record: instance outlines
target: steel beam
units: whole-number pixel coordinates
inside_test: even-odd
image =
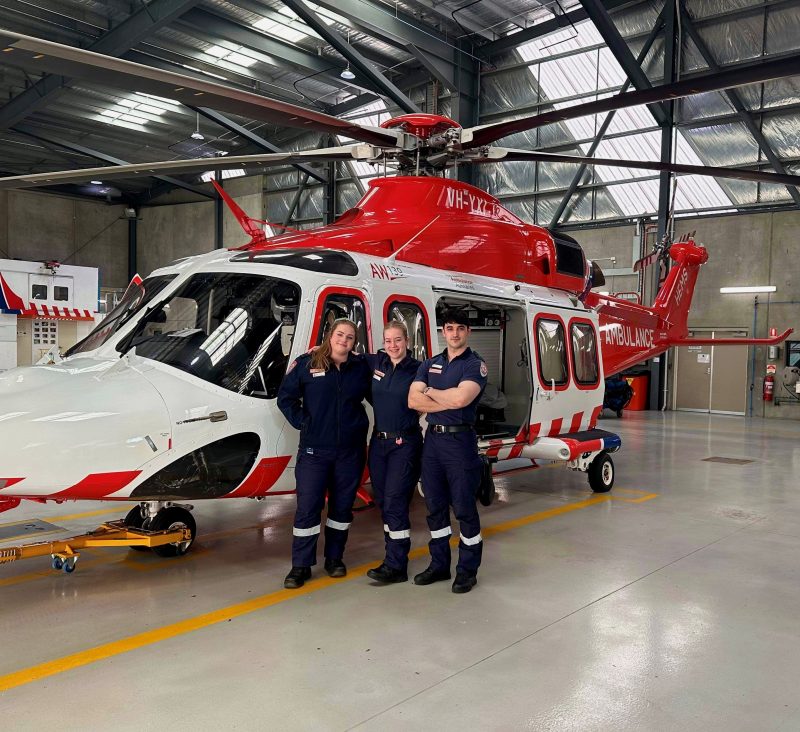
[[[130,282],[138,272],[138,217],[128,218],[128,281]]]
[[[287,226],[292,219],[293,216],[298,207],[302,194],[306,189],[309,176],[304,174],[296,191],[291,201],[285,217],[283,221],[283,226]]]
[[[504,37],[476,49],[475,53],[482,59],[488,59],[495,55],[511,50],[526,43],[587,19],[589,15],[584,8],[577,8],[568,12],[553,13],[554,17],[550,20],[535,24],[519,32]],[[606,0],[604,5],[607,10],[612,10],[624,4],[628,4],[629,0]]]
[[[284,152],[284,150],[271,143],[262,137],[249,130],[218,112],[209,108],[197,107],[189,107],[192,109],[212,121],[230,131],[242,137],[262,150],[274,153]],[[326,182],[326,177],[315,169],[309,166],[302,164],[292,166],[322,183]]]
[[[13,131],[24,134],[43,142],[57,145],[67,150],[73,151],[113,165],[126,165],[130,162],[92,149],[78,143],[65,140],[46,134],[34,127],[23,124],[14,125]],[[157,179],[170,184],[174,187],[178,187],[205,198],[213,199],[214,195],[198,187],[175,178],[168,176],[151,176]]]
[[[156,30],[167,25],[196,4],[199,0],[154,0],[143,7],[113,29],[109,31],[90,45],[88,50],[118,57],[135,46]],[[35,84],[6,103],[0,110],[0,129],[11,127],[48,103],[65,90],[69,81],[66,77],[55,75],[46,75]]]
[[[323,22],[316,13],[309,8],[302,0],[282,0],[284,4],[297,15],[318,35],[338,52],[347,59],[352,68],[369,81],[371,86],[390,99],[408,114],[420,111],[403,92],[388,79],[381,74],[368,60],[336,32]]]
[[[581,4],[596,27],[608,47],[633,84],[636,89],[647,89],[653,86],[631,52],[629,47],[619,32],[601,0],[581,0]],[[667,112],[667,103],[646,105],[660,126],[671,124],[671,117]],[[665,83],[669,83],[665,78]]]
[[[753,136],[765,156],[777,173],[787,173],[785,167],[773,149],[755,120],[754,116],[746,107],[736,88],[721,92],[726,95],[741,121]],[[710,69],[715,72],[721,70],[719,65],[686,11],[685,7],[681,4],[681,23]],[[796,204],[800,205],[800,193],[794,186],[786,186],[788,192]]]
[[[318,74],[327,83],[340,87],[343,83],[339,75],[340,69],[334,68],[329,59],[307,51],[297,46],[244,26],[217,14],[201,8],[195,8],[184,14],[177,25],[190,29],[192,33],[212,34],[214,36],[247,48],[261,61],[277,68],[284,68],[288,65],[303,72]],[[364,91],[380,91],[372,84],[365,84],[353,79],[352,85]]]

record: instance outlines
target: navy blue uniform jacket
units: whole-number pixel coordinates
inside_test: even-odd
[[[338,370],[333,364],[327,371],[312,369],[310,353],[298,357],[284,378],[278,393],[277,406],[296,430],[300,430],[300,448],[321,448],[332,449],[365,446],[369,423],[363,400],[368,396],[372,374],[364,356],[351,353]]]
[[[372,391],[370,401],[373,406],[376,431],[387,432],[407,432],[419,429],[419,414],[408,407],[408,394],[411,384],[415,379],[420,364],[418,360],[408,355],[394,367],[390,357],[383,350],[375,354],[367,354],[366,359],[372,371]]]
[[[461,409],[450,409],[428,414],[427,418],[428,424],[455,425],[474,425],[477,417],[477,405],[487,382],[488,372],[486,365],[477,354],[467,347],[465,351],[450,362],[447,349],[422,363],[415,379],[433,388],[443,390],[456,387],[463,381],[473,381],[479,385],[480,391],[472,403]]]

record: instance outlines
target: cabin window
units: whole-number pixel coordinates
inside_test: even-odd
[[[300,289],[292,283],[274,278],[236,273],[198,273],[189,278],[184,284],[140,320],[132,334],[118,345],[118,350],[124,352],[134,347],[137,355],[158,361],[241,395],[269,399],[275,398],[288,364],[300,296]]]
[[[578,384],[585,385],[596,384],[599,379],[599,374],[595,333],[593,327],[587,323],[572,323],[571,328],[572,358],[575,378]]]
[[[327,296],[324,302],[322,313],[322,318],[315,345],[320,345],[335,321],[342,318],[350,319],[357,325],[357,342],[353,352],[360,354],[366,353],[369,345],[366,312],[365,305],[359,297],[351,295],[336,293],[332,293]]]
[[[397,321],[406,325],[409,337],[409,354],[418,360],[423,361],[427,359],[429,352],[426,335],[427,331],[425,314],[417,304],[403,301],[393,301],[387,309],[387,321]]]
[[[553,382],[557,385],[565,385],[568,381],[568,371],[566,351],[566,342],[563,325],[560,321],[544,318],[537,320],[536,329],[536,337],[539,359],[539,370],[542,381],[547,385]]]
[[[98,348],[107,341],[138,312],[154,299],[177,275],[172,274],[149,277],[142,282],[131,283],[116,306],[108,314],[87,336],[66,352],[66,357],[78,353],[91,351]]]

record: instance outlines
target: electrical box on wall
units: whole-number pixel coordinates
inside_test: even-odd
[[[777,346],[768,346],[768,352],[767,357],[771,360],[777,360],[779,357],[780,348]]]

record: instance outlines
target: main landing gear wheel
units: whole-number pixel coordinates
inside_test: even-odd
[[[153,547],[153,551],[157,556],[166,557],[182,556],[187,553],[196,536],[196,522],[190,511],[178,506],[169,506],[161,510],[151,519],[147,528],[152,531],[171,530],[185,528],[189,529],[191,537],[188,541],[179,542]]]
[[[589,484],[594,493],[604,493],[610,491],[614,483],[614,465],[610,456],[606,453],[600,453],[592,462],[589,466],[588,473]]]
[[[124,520],[125,525],[132,528],[139,529],[146,528],[145,525],[147,522],[142,512],[142,507],[138,505],[132,508],[125,517]],[[144,552],[149,551],[149,547],[143,546],[130,546],[130,549],[135,551]]]

